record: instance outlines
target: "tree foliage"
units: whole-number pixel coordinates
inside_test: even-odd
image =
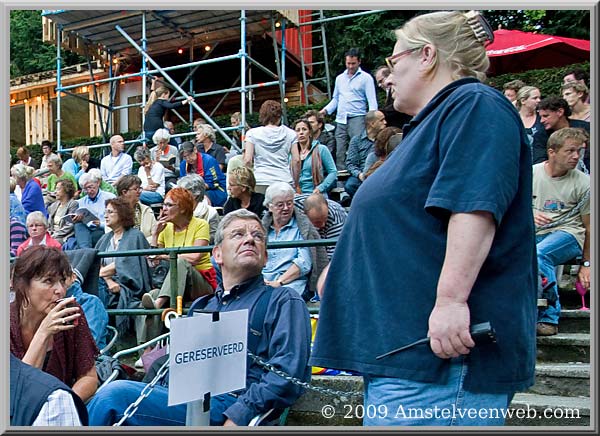
[[[584,39],[590,39],[590,10],[487,10],[484,14],[494,29],[500,27],[511,30],[519,30],[531,32],[536,32],[551,35]]]
[[[37,10],[10,10],[10,77],[12,78],[24,75],[56,69],[56,46],[42,41],[42,24],[41,11]],[[64,65],[72,65],[83,61],[81,57],[70,52],[62,51]]]

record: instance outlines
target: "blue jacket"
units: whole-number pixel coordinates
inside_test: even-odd
[[[79,418],[83,425],[88,425],[88,417],[87,410],[82,400],[67,386],[55,377],[38,369],[26,364],[11,354],[10,357],[10,426],[30,426],[35,421],[48,397],[51,393],[58,389],[64,390],[72,395],[75,405],[79,413]]]
[[[227,199],[226,184],[226,177],[220,168],[217,160],[213,157],[205,153],[199,152],[202,159],[203,169],[204,173],[203,178],[207,186],[206,195],[210,198],[212,205],[216,207],[223,206]],[[187,161],[183,159],[180,163],[180,177],[187,175]]]
[[[303,300],[296,292],[284,287],[272,288],[272,293],[264,320],[264,328],[257,347],[257,353],[259,357],[288,374],[305,382],[310,381],[311,367],[307,364],[310,353],[311,330],[309,313]],[[244,390],[236,392],[237,401],[223,413],[239,425],[247,425],[253,417],[272,408],[283,409],[292,405],[300,396],[304,390],[300,387],[271,372],[267,372],[256,364],[248,364],[246,386]],[[220,285],[215,294],[208,302],[204,310],[211,311],[228,311],[250,309],[249,320],[251,320],[255,309],[255,303],[268,288],[264,283],[263,275],[260,275],[232,288],[228,295],[223,296],[223,289]]]

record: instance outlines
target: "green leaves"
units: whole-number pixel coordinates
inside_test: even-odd
[[[42,41],[42,24],[41,11],[37,10],[10,10],[10,77],[13,78],[29,74],[56,69],[56,46]],[[75,54],[63,51],[63,59],[64,65],[73,65],[84,61],[81,57]]]

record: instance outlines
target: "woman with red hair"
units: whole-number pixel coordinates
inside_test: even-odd
[[[161,248],[201,246],[208,246],[210,238],[209,225],[205,220],[193,217],[194,205],[194,199],[192,194],[184,188],[178,187],[170,190],[166,195],[161,213],[152,234],[151,244],[153,248]],[[201,296],[213,293],[216,286],[216,274],[210,260],[210,253],[186,253],[178,255],[177,264],[177,294],[183,296],[184,303],[192,301]],[[168,304],[171,296],[170,271],[165,278],[162,287],[142,296],[142,305],[146,308],[161,308]],[[167,254],[148,257],[155,267],[160,260],[170,260]]]

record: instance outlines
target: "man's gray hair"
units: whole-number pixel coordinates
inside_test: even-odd
[[[190,191],[198,203],[202,202],[204,198],[206,189],[206,185],[204,180],[201,175],[195,174],[188,174],[177,181],[177,186],[184,188]]]
[[[170,140],[171,136],[169,130],[168,130],[164,128],[156,130],[152,137],[152,141],[156,144],[157,144],[162,140],[169,142],[168,141]]]
[[[294,195],[295,193],[294,189],[287,183],[283,182],[277,182],[272,184],[266,189],[265,196],[264,205],[268,207],[268,205],[273,203],[273,198],[281,196],[288,194]]]
[[[254,220],[259,223],[261,227],[265,233],[265,244],[267,243],[268,233],[264,228],[261,219],[254,213],[246,209],[242,208],[228,213],[221,219],[217,227],[215,234],[214,241],[214,245],[220,245],[224,238],[224,232],[234,220],[240,219],[247,220]]]
[[[202,133],[204,136],[209,138],[212,142],[216,141],[215,131],[213,127],[208,124],[200,124],[197,129],[197,132]]]
[[[79,183],[82,188],[87,182],[101,183],[102,179],[101,173],[99,169],[95,168],[92,169],[91,169],[86,173],[82,174],[79,180]]]

